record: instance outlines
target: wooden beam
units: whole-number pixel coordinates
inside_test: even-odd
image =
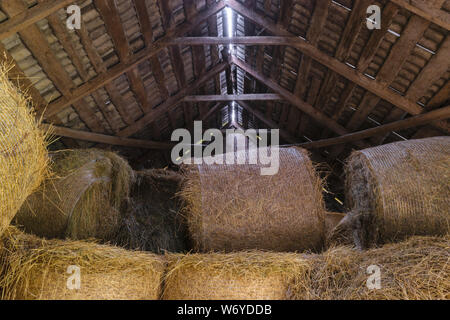
[[[106,102],[102,97],[98,91],[92,93],[92,97],[96,103],[98,108],[109,125],[114,133],[118,132],[120,130],[120,126],[117,121],[118,120],[114,119],[113,112],[107,109],[105,102]],[[51,123],[56,124],[54,123],[50,119]]]
[[[413,114],[419,114],[423,111],[421,107],[415,103],[398,94],[366,76],[334,58],[329,56],[300,38],[294,38],[290,36],[285,36],[287,31],[279,31],[282,37],[236,37],[238,43],[245,41],[248,41],[253,44],[266,44],[269,42],[273,45],[284,45],[293,46],[311,57],[315,60],[351,81],[398,107],[407,112]],[[216,38],[215,42],[227,43],[229,38]],[[259,18],[254,17],[258,14],[250,13],[253,18],[261,22]],[[271,22],[267,22],[266,27],[267,29],[271,28]],[[270,29],[271,32],[276,29]]]
[[[227,95],[204,95],[186,96],[183,100],[186,102],[200,102],[221,101],[234,101],[238,100],[243,101],[253,100],[258,101],[268,101],[281,100],[285,100],[281,95],[277,94],[263,93],[265,94],[242,94],[238,95],[234,94],[230,95],[226,94]]]
[[[121,61],[128,62],[130,57],[130,49],[128,41],[126,37],[116,5],[116,1],[104,0],[94,0],[95,5],[99,11],[103,20],[104,20],[107,30],[111,37],[119,56]]]
[[[161,149],[163,150],[172,148],[175,144],[146,140],[133,139],[127,138],[114,136],[72,129],[63,127],[55,126],[51,126],[46,124],[42,124],[42,128],[45,130],[50,130],[54,135],[87,141],[120,146],[131,147],[143,148],[148,149]]]
[[[433,56],[427,64],[421,71],[409,88],[406,95],[409,99],[413,101],[417,101],[425,95],[426,91],[429,87],[443,76],[450,68],[450,36],[447,35],[436,54]]]
[[[296,139],[286,131],[282,129],[280,129],[278,124],[274,121],[269,119],[261,112],[257,110],[252,107],[245,101],[238,101],[238,104],[243,108],[255,116],[269,127],[273,129],[279,129],[280,131],[280,137],[287,141],[289,143],[295,143],[299,141]]]
[[[345,128],[309,104],[293,94],[270,79],[263,75],[262,75],[252,68],[247,64],[239,59],[233,57],[232,62],[234,64],[248,73],[268,87],[279,94],[296,107],[301,111],[307,114],[326,127],[328,127],[335,132],[341,135],[349,133]]]
[[[408,10],[411,12],[440,26],[447,30],[450,30],[450,14],[438,8],[431,6],[427,3],[429,1],[419,0],[390,0],[399,6]]]
[[[137,0],[133,0],[134,5],[136,9],[136,11],[138,18],[142,35],[143,35],[145,45],[148,46],[153,42],[153,32],[150,17],[147,9],[146,2],[147,1]]]
[[[15,16],[0,24],[0,40],[4,39],[11,36],[16,33],[21,31],[52,14],[76,1],[74,0],[48,0],[29,9],[25,7],[25,9],[15,15]],[[11,0],[6,0],[5,2],[11,2]]]
[[[358,141],[377,135],[389,132],[401,130],[419,126],[427,124],[437,120],[441,120],[450,118],[450,106],[446,106],[446,107],[431,111],[427,113],[411,117],[407,119],[398,121],[372,128],[344,135],[334,138],[327,139],[301,144],[301,147],[310,149],[319,148],[340,144]]]
[[[161,66],[161,64],[157,56],[153,56],[149,59],[154,78],[158,87],[159,93],[162,99],[162,100],[166,100],[169,96],[169,93],[165,83],[165,77],[164,72]]]
[[[194,20],[183,23],[172,29],[166,32],[166,35],[158,40],[153,42],[152,46],[146,48],[138,53],[133,55],[128,63],[122,62],[110,68],[107,72],[100,74],[95,78],[73,90],[70,98],[65,97],[57,100],[49,105],[45,114],[46,117],[50,116],[57,113],[78,100],[104,86],[128,71],[132,70],[137,65],[143,62],[158,53],[166,47],[164,43],[169,41],[175,37],[179,37],[192,30],[195,26],[204,21],[210,16],[225,8],[224,0],[221,0],[212,6],[204,10],[196,16]]]
[[[211,36],[218,36],[217,20],[217,16],[213,15],[208,18],[207,23],[208,21],[208,35]],[[219,49],[218,45],[211,45],[210,48],[212,64],[214,65],[218,64],[220,59],[219,56]],[[220,76],[221,75],[217,75],[214,77],[215,87],[215,93],[220,94],[221,87]],[[207,6],[209,7],[213,5],[215,0],[207,0]]]
[[[91,131],[99,133],[105,133],[105,128],[103,127],[95,114],[87,104],[85,100],[86,99],[81,99],[73,104],[73,107],[81,119]]]
[[[67,53],[70,59],[76,68],[80,76],[83,81],[88,81],[89,76],[84,63],[78,53],[75,49],[71,38],[69,34],[67,26],[61,20],[58,13],[53,13],[47,17],[48,22],[53,31]],[[38,3],[45,3],[47,0],[38,0]]]
[[[214,67],[188,86],[179,91],[178,93],[170,97],[160,105],[156,108],[152,109],[152,111],[146,114],[141,118],[137,121],[128,127],[118,133],[118,136],[127,137],[131,136],[144,128],[150,123],[156,120],[167,112],[176,107],[179,103],[183,102],[183,99],[186,95],[199,87],[212,77],[221,72],[228,66],[228,62],[222,62]]]
[[[398,6],[391,2],[388,2],[383,10],[381,20],[381,29],[376,29],[371,31],[371,35],[363,51],[362,52],[357,65],[357,69],[362,72],[366,70],[370,63],[373,59],[387,32],[394,18],[397,14],[399,10]]]
[[[125,109],[126,104],[123,97],[122,96],[113,83],[105,83],[105,88],[112,102],[125,123],[129,125],[133,124],[134,122],[133,118],[131,116],[126,108]],[[75,102],[79,100],[78,98],[77,100],[73,102]]]
[[[225,105],[223,102],[218,102],[220,103],[216,103],[213,107],[209,109],[207,113],[202,116],[200,120],[202,121],[206,121],[210,118],[219,110]]]
[[[353,2],[353,7],[349,18],[346,22],[346,25],[342,34],[340,38],[340,42],[336,51],[335,56],[339,61],[345,61],[351,50],[357,38],[363,24],[365,25],[367,12],[366,14],[367,9],[370,4],[371,0],[360,0]]]
[[[319,39],[319,36],[322,31],[325,24],[328,13],[329,5],[331,4],[331,0],[327,0],[325,1],[316,1],[314,11],[311,20],[311,24],[307,32],[306,38],[312,46],[316,46]],[[302,98],[304,97],[306,90],[307,82],[312,61],[312,58],[306,55],[303,55],[298,69],[297,75],[297,79],[294,91],[294,94]]]
[[[186,86],[186,77],[184,67],[183,58],[179,46],[172,46],[168,48],[168,49],[173,68],[178,85],[179,88],[182,88]]]
[[[33,54],[47,75],[52,81],[55,87],[65,96],[70,96],[71,94],[70,90],[74,87],[74,83],[63,67],[60,63],[43,34],[36,25],[32,24],[25,28],[22,28],[19,34],[22,40]],[[22,0],[13,0],[9,1],[1,1],[1,8],[9,17],[13,18],[18,15],[27,10],[27,8]]]
[[[150,112],[152,107],[149,102],[147,92],[145,88],[141,77],[139,72],[139,68],[135,67],[134,69],[127,72],[127,77],[129,81],[131,90],[134,92],[141,107],[144,113]]]
[[[430,24],[427,20],[417,16],[412,16],[402,33],[395,43],[377,75],[376,80],[382,83],[386,86],[390,85],[396,77],[402,66],[418,42],[422,37],[424,33]]]

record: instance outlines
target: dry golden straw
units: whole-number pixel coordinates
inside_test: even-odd
[[[31,235],[27,235],[11,226],[0,240],[0,282],[1,298],[6,299],[79,300],[106,299],[110,300],[129,299],[146,299],[150,300],[159,299],[162,279],[165,267],[165,261],[163,257],[148,253],[129,251],[115,247],[80,241],[44,240]],[[80,290],[68,288],[74,288],[66,285],[68,281],[72,284],[68,270],[68,266],[78,266],[80,270]]]
[[[2,64],[0,68],[0,179],[1,183],[0,190],[0,236],[3,233],[29,194],[39,186],[45,174],[47,165],[46,134],[40,130],[32,108],[30,98],[14,86],[7,77],[10,67]]]
[[[137,249],[159,253],[166,251],[173,252],[182,252],[187,250],[186,236],[186,229],[184,221],[179,213],[181,209],[181,202],[176,195],[179,190],[182,180],[182,176],[176,172],[170,170],[156,169],[151,169],[142,171],[136,172],[136,180],[131,189],[129,204],[119,230],[118,235],[115,241],[118,245],[133,249]]]
[[[306,151],[299,148],[280,149],[280,166],[277,174],[264,176],[260,174],[261,165],[207,165],[189,166],[186,170],[186,181],[180,194],[186,205],[184,212],[195,249],[201,251],[231,251],[257,249],[283,251],[320,250],[324,242],[325,224],[321,181],[316,172]]]
[[[165,279],[165,287],[162,299],[173,300],[231,300],[235,299],[240,300],[254,299],[261,300],[272,300],[289,299],[298,283],[303,281],[309,267],[307,262],[299,254],[291,253],[275,253],[255,251],[222,254],[218,253],[200,254],[189,254],[185,255],[177,254],[168,255],[168,269]]]
[[[95,149],[86,150],[69,150],[53,153],[51,167],[53,176],[45,180],[38,190],[29,197],[16,216],[14,223],[23,226],[26,231],[47,238],[59,238],[84,239],[92,237],[107,241],[114,237],[121,219],[121,208],[129,195],[130,188],[134,175],[132,170],[126,161],[114,153]]]
[[[348,203],[352,210],[341,222],[332,237],[340,242],[344,237],[348,243],[354,241],[358,247],[364,248],[379,244],[401,240],[413,235],[446,235],[450,229],[450,137],[435,137],[426,139],[399,142],[354,152],[350,158],[346,170],[347,175],[346,190]]]
[[[311,260],[312,266],[312,271],[308,281],[302,286],[297,287],[295,298],[299,299],[344,300],[412,300],[443,299],[448,300],[450,296],[450,239],[448,235],[443,237],[413,237],[406,241],[396,244],[388,244],[382,247],[365,251],[356,250],[349,247],[340,247],[332,248],[321,255],[313,256]],[[368,288],[367,281],[371,275],[366,269],[370,266],[378,266],[380,271],[380,289]]]

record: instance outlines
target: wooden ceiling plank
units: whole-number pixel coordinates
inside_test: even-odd
[[[145,128],[148,124],[157,119],[166,112],[167,112],[174,108],[183,101],[183,99],[186,95],[199,87],[212,77],[218,73],[224,71],[228,64],[227,62],[222,62],[211,69],[207,72],[200,78],[196,80],[188,86],[182,89],[174,95],[171,96],[159,106],[155,108],[150,112],[146,114],[141,118],[133,124],[118,133],[119,136],[128,137]]]
[[[168,149],[172,148],[174,144],[147,140],[132,139],[128,138],[114,136],[72,129],[63,127],[55,126],[51,126],[52,131],[55,135],[72,138],[74,139],[113,145],[151,149]],[[43,129],[48,129],[50,126],[48,125],[42,125]]]
[[[244,62],[234,57],[231,62],[251,75],[268,87],[282,96],[293,105],[303,112],[307,114],[323,125],[329,128],[338,134],[342,135],[348,133],[347,129],[342,126],[309,104],[293,94],[289,91],[282,87],[278,84],[274,82],[269,78],[259,73]]]
[[[340,42],[336,50],[335,55],[336,58],[341,61],[345,61],[347,57],[351,51],[354,44],[361,30],[361,27],[366,24],[367,9],[370,4],[371,0],[362,0],[354,2],[354,4],[349,18],[346,23],[344,30],[340,38]]]
[[[183,100],[186,102],[200,102],[223,101],[234,101],[236,100],[247,101],[251,100],[256,101],[272,101],[285,100],[281,95],[277,94],[267,93],[261,94],[235,94],[213,95],[194,95],[186,96]]]
[[[151,110],[151,106],[149,102],[147,92],[145,88],[141,77],[139,72],[139,68],[135,66],[135,68],[127,72],[127,77],[129,81],[131,90],[134,92],[141,107],[144,113],[146,113],[150,111]]]
[[[179,46],[171,46],[168,48],[170,57],[174,71],[176,79],[178,84],[178,88],[182,88],[186,86],[186,78],[184,66],[183,59]]]
[[[67,106],[89,94],[104,86],[128,71],[133,69],[137,65],[155,55],[166,47],[165,43],[169,42],[172,39],[183,35],[192,30],[195,26],[204,21],[209,17],[224,8],[225,5],[223,0],[220,0],[211,7],[204,10],[196,16],[194,20],[187,23],[183,23],[174,28],[167,31],[166,35],[158,40],[153,42],[152,46],[144,49],[133,55],[129,63],[124,63],[122,62],[112,67],[108,70],[75,89],[71,98],[69,99],[60,99],[50,104],[45,115],[50,116],[62,110]]]
[[[115,48],[118,52],[119,57],[121,61],[128,62],[130,58],[130,47],[124,31],[120,16],[117,9],[115,1],[107,0],[94,0],[95,5],[99,11],[105,23],[107,29],[115,45]]]
[[[129,125],[133,124],[134,122],[127,109],[126,111],[125,106],[128,104],[126,104],[122,96],[114,84],[109,82],[105,84],[105,88],[112,102],[125,123]]]
[[[153,75],[157,84],[160,95],[163,100],[167,99],[169,97],[169,93],[167,88],[166,85],[164,72],[161,66],[158,56],[154,55],[156,56],[152,56],[149,60],[151,67]]]
[[[60,42],[73,64],[76,68],[80,76],[84,82],[88,80],[89,76],[84,63],[78,53],[75,49],[67,28],[65,24],[63,24],[57,13],[53,13],[47,17],[48,22],[54,33]],[[45,3],[45,0],[38,0],[38,3]]]
[[[91,109],[87,104],[85,100],[86,99],[82,99],[77,101],[72,105],[75,110],[78,114],[80,118],[86,125],[91,131],[98,133],[105,133],[106,131],[104,127],[101,124],[97,117]]]
[[[109,125],[115,134],[117,132],[121,129],[120,128],[117,124],[117,121],[115,120],[111,111],[107,110],[106,105],[106,101],[104,101],[98,91],[91,93],[92,97],[96,103],[98,108]]]
[[[367,68],[373,59],[387,32],[393,20],[399,11],[399,7],[392,2],[388,2],[383,10],[381,20],[381,29],[375,29],[371,31],[371,35],[366,45],[361,54],[357,65],[357,69],[363,73]]]
[[[414,81],[408,89],[406,97],[413,101],[417,101],[425,95],[426,91],[430,85],[434,83],[442,77],[450,68],[450,36],[447,35],[443,43],[437,52],[430,60],[427,64],[421,71]]]
[[[0,24],[0,40],[4,39],[29,27],[30,26],[63,8],[76,1],[74,0],[48,0],[29,9],[25,7],[25,10],[22,10],[13,17],[10,18],[6,21]],[[5,2],[11,2],[11,0],[6,0]]]
[[[438,25],[447,30],[450,30],[450,14],[444,11],[439,8],[435,7],[429,5],[429,1],[418,0],[414,1],[406,0],[392,0],[390,1],[401,7],[413,13]]]
[[[306,36],[307,41],[313,46],[317,46],[320,34],[322,31],[327,19],[329,6],[332,0],[327,0],[325,1],[316,1],[316,3],[311,20],[311,23]],[[312,58],[304,54],[303,54],[298,70],[297,75],[297,79],[294,91],[294,94],[302,98],[303,98],[305,94],[308,81],[309,73],[312,61]]]
[[[299,39],[291,44],[315,60],[351,81],[379,96],[387,101],[412,114],[418,114],[423,111],[421,107],[415,103],[399,95],[393,91],[385,88],[380,84],[372,80],[355,70],[334,58],[329,56],[306,42]],[[264,26],[269,31],[279,36],[293,36],[290,32],[273,24],[273,23],[257,14],[248,10],[235,0],[228,0],[228,4],[241,14],[258,24]]]
[[[138,0],[133,0],[134,6],[135,6],[140,26],[141,33],[142,33],[145,45],[148,46],[153,42],[153,32],[151,23],[149,15],[146,4],[146,1]]]
[[[71,96],[71,88],[75,87],[72,80],[60,63],[50,47],[46,39],[37,26],[34,24],[20,30],[19,34],[24,43],[33,54],[35,58],[58,90],[65,96]],[[27,10],[27,8],[21,0],[11,0],[1,2],[1,8],[9,17],[13,17]]]
[[[404,63],[411,53],[418,41],[422,38],[424,33],[430,24],[429,21],[417,16],[412,16],[400,36],[394,44],[376,77],[377,81],[382,83],[386,86],[388,86],[393,82]]]
[[[218,36],[217,19],[217,15],[212,15],[214,16],[209,17],[207,21],[208,25],[208,35],[211,36]],[[211,45],[210,48],[212,64],[214,65],[218,64],[220,59],[219,54],[219,49],[218,45]],[[214,78],[215,86],[215,92],[219,95],[221,88],[220,75],[216,75]],[[207,6],[209,7],[213,5],[215,0],[207,0]]]
[[[245,101],[242,101],[238,100],[237,103],[250,113],[257,117],[257,118],[265,124],[272,129],[279,129],[280,131],[280,137],[287,141],[289,143],[295,143],[299,141],[285,130],[283,129],[280,129],[278,124],[274,121],[268,118],[261,112],[254,108],[250,106],[250,104]]]
[[[450,118],[450,105],[442,108],[428,112],[424,114],[413,116],[407,119],[398,121],[368,129],[343,135],[339,137],[327,139],[301,144],[300,146],[308,149],[319,148],[352,142],[360,141],[364,139],[372,137],[376,135],[384,134],[389,132],[401,130],[424,125],[438,120],[442,120]]]

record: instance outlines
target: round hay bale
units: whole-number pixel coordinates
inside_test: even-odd
[[[83,239],[94,237],[106,241],[110,241],[117,231],[121,216],[120,210],[128,196],[133,177],[133,171],[126,161],[114,153],[95,149],[86,150],[70,150],[53,153],[51,166],[54,176],[46,179],[37,191],[29,197],[15,218],[14,223],[23,226],[25,231],[46,238],[60,238]]]
[[[32,235],[25,234],[11,226],[0,240],[0,287],[2,299],[38,300],[118,300],[123,299],[132,300],[137,299],[154,300],[159,299],[162,280],[165,268],[165,261],[163,257],[148,253],[129,251],[120,248],[80,241],[44,240]],[[73,281],[70,266],[79,267],[80,287],[76,288],[77,282]]]
[[[450,283],[448,279],[450,272],[450,237],[423,237],[417,236],[396,244],[388,244],[382,247],[365,251],[356,250],[349,247],[335,247],[322,254],[312,257],[310,277],[304,286],[297,286],[295,291],[294,298],[301,299],[335,300],[414,300],[443,299],[448,300],[450,296]],[[379,288],[374,287],[374,283],[369,277],[373,276],[374,268],[379,268],[380,281]],[[368,287],[368,280],[372,287]]]
[[[31,100],[14,86],[7,77],[9,67],[1,64],[0,69],[0,190],[0,236],[4,232],[27,197],[31,193],[39,186],[45,175],[47,164],[46,135],[38,128],[39,124],[31,107]]]
[[[279,153],[279,171],[274,175],[261,175],[262,165],[236,164],[212,165],[202,164],[188,167],[186,171],[186,180],[180,194],[186,205],[183,213],[187,220],[190,235],[196,251],[230,251],[257,249],[279,251],[319,250],[323,247],[325,229],[324,206],[322,195],[322,184],[306,151],[299,148],[280,148]]]
[[[348,204],[352,210],[341,222],[334,235],[344,234],[349,238],[353,238],[358,247],[365,248],[379,244],[398,241],[413,235],[444,235],[450,231],[450,137],[435,137],[426,139],[398,142],[354,152],[349,159],[346,169],[347,178],[346,183],[346,195]]]
[[[251,251],[225,254],[218,253],[181,255],[177,254],[168,255],[168,269],[165,279],[165,286],[162,299],[171,300],[280,300],[289,299],[293,290],[307,273],[308,263],[299,254],[289,253],[276,253]]]
[[[181,202],[176,195],[179,190],[183,177],[175,171],[159,169],[151,169],[136,172],[136,180],[131,189],[129,205],[115,241],[118,245],[132,249],[137,249],[159,253],[166,251],[173,252],[182,252],[187,250],[187,232],[184,221],[179,213],[181,209]]]

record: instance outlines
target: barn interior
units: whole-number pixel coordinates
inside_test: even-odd
[[[5,208],[6,221],[25,231],[6,229],[0,247],[43,246],[41,238],[63,241],[97,238],[111,245],[151,252],[132,255],[132,251],[116,252],[115,276],[122,277],[128,262],[140,276],[124,278],[123,298],[102,289],[91,275],[96,292],[80,293],[36,289],[59,277],[45,279],[36,274],[29,278],[25,290],[11,289],[22,277],[23,257],[5,258],[4,268],[0,267],[1,298],[141,299],[145,298],[194,299],[270,299],[285,298],[285,281],[264,282],[254,274],[269,272],[303,273],[292,252],[323,252],[334,241],[370,251],[367,256],[359,251],[329,252],[315,261],[318,265],[350,257],[362,264],[391,256],[392,275],[408,281],[420,263],[400,258],[420,246],[431,260],[420,268],[443,271],[432,287],[429,278],[414,278],[420,287],[380,293],[358,291],[364,278],[353,267],[338,265],[356,279],[337,288],[320,283],[324,276],[317,270],[312,273],[309,293],[297,291],[287,298],[370,299],[450,299],[448,252],[450,182],[450,36],[450,0],[40,0],[4,0],[0,2],[0,59],[3,73],[19,94],[29,97],[24,104],[38,121],[35,127],[45,132],[50,168],[60,178],[42,178],[15,209]],[[281,151],[281,161],[295,161],[289,165],[281,165],[278,177],[268,181],[238,167],[218,173],[186,172],[172,159],[173,131],[185,128],[194,136],[194,121],[201,121],[203,133],[208,129],[279,132],[279,144],[285,149],[294,148],[295,160]],[[239,293],[227,288],[215,292],[221,274],[218,265],[231,273],[236,267],[242,273]],[[99,252],[99,270],[105,267],[101,262],[108,253],[92,244],[53,243],[46,246]],[[401,218],[372,218],[361,213],[382,204]],[[165,290],[156,279],[164,274],[162,265],[175,266]],[[274,234],[267,243],[258,242],[257,234],[284,229],[286,237]],[[245,212],[255,229],[238,226],[241,221],[230,212]],[[8,153],[30,136],[26,135],[0,152],[5,161],[12,161]],[[200,206],[216,219],[188,215]],[[76,221],[58,223],[58,211],[77,217]],[[227,231],[221,239],[222,226],[231,221],[239,236]],[[277,222],[259,221],[270,207]],[[204,257],[197,253],[181,258],[177,256],[189,252],[220,252]],[[60,268],[64,259],[55,253],[53,268]],[[270,257],[258,252],[245,252],[251,249],[270,249]],[[92,178],[92,172],[100,172],[111,181]],[[244,204],[235,204],[240,197],[257,198]],[[159,261],[166,251],[176,252],[164,262]],[[364,227],[356,233],[354,215]],[[383,219],[377,232],[366,231]],[[399,276],[404,263],[412,269]],[[142,272],[138,259],[151,268]],[[351,295],[344,296],[344,288],[354,287]],[[83,205],[64,198],[84,199]],[[439,237],[407,240],[410,236]],[[213,279],[202,290],[202,280]],[[221,220],[228,211],[233,219]],[[252,262],[266,271],[252,269]],[[333,229],[333,236],[321,234]],[[8,125],[0,123],[0,133]],[[229,192],[228,199],[217,196]],[[309,212],[299,218],[298,211]],[[10,295],[20,291],[21,297]]]

